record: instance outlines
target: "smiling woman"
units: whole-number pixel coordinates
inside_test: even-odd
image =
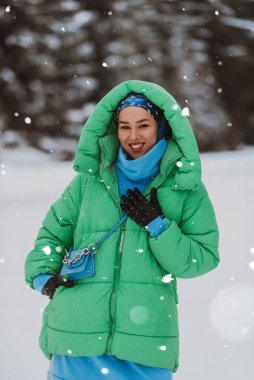
[[[201,179],[201,166],[198,148],[191,126],[174,99],[166,90],[154,83],[135,80],[130,80],[115,87],[100,101],[84,126],[77,149],[73,167],[78,173],[55,203],[50,207],[39,231],[34,247],[28,255],[25,263],[26,281],[28,285],[49,297],[50,302],[43,312],[43,324],[40,336],[40,347],[47,358],[51,360],[48,379],[81,380],[85,379],[102,380],[107,375],[110,380],[148,379],[171,380],[179,365],[179,343],[177,278],[191,278],[200,276],[214,269],[219,264],[218,241],[218,228],[213,208],[206,189]],[[72,247],[78,250],[100,240],[102,236],[107,237],[94,257],[95,271],[91,277],[74,280],[62,278],[61,271],[65,254]],[[123,223],[109,237],[108,232],[123,219]]]

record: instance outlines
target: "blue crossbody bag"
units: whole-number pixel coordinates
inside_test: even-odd
[[[60,275],[67,276],[71,280],[77,280],[94,276],[95,272],[95,264],[94,255],[98,252],[101,245],[127,218],[126,214],[108,233],[104,235],[102,239],[96,243],[91,243],[88,247],[75,250],[70,249],[70,251],[65,254],[63,261],[63,265],[61,270]]]

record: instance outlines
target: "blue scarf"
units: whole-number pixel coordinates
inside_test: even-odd
[[[160,162],[164,153],[166,150],[168,144],[167,139],[163,138],[158,142],[144,155],[136,159],[128,160],[126,152],[123,149],[121,145],[120,146],[118,155],[117,159],[114,164],[114,169],[115,167],[118,183],[119,195],[126,194],[126,191],[129,187],[132,191],[136,186],[142,193],[158,173],[160,166]]]

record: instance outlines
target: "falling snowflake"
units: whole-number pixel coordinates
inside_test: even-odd
[[[167,346],[163,345],[158,347],[160,348],[159,349],[163,351],[167,350]]]
[[[10,5],[6,7],[5,10],[6,13],[9,13],[11,9],[11,6]]]
[[[176,104],[173,104],[171,108],[174,110],[176,110],[180,107]]]
[[[62,252],[62,247],[60,246],[56,246],[55,249],[57,252]]]
[[[0,264],[4,264],[5,263],[5,259],[3,258],[0,259]]]
[[[104,367],[104,368],[101,369],[101,373],[104,374],[108,374],[109,373],[109,369]]]
[[[108,64],[104,62],[102,64],[103,67],[108,67]]]
[[[172,274],[166,274],[168,275],[164,275],[162,278],[162,282],[165,283],[169,283],[175,279],[172,277]]]
[[[251,254],[254,254],[254,247],[251,247],[250,250]]]
[[[51,250],[50,246],[46,246],[42,248],[43,252],[47,255],[50,255],[51,254]]]
[[[231,285],[222,291],[222,289],[212,302],[209,315],[212,325],[216,332],[217,332],[228,340],[237,343],[249,341],[254,337],[254,319],[252,313],[254,309],[254,299],[253,295],[254,291],[254,287],[243,284],[241,285]]]
[[[31,118],[30,117],[26,117],[24,120],[26,124],[31,124]]]
[[[136,250],[136,252],[141,253],[143,253],[145,251],[141,248],[140,248]]]
[[[162,301],[165,300],[165,296],[160,296],[160,300]]]
[[[219,15],[219,11],[217,10],[214,12],[217,17]]]
[[[72,354],[72,350],[70,349],[68,349],[67,352],[68,354]]]
[[[177,161],[176,164],[177,167],[182,167],[183,165],[184,164],[180,161]]]
[[[146,322],[148,320],[149,316],[148,310],[144,306],[140,305],[139,305],[132,307],[129,313],[130,319],[136,324],[142,324]]]
[[[250,269],[253,270],[254,270],[254,261],[251,261],[249,264]]]
[[[18,117],[19,115],[18,111],[17,113],[16,111],[14,114],[15,117]]]
[[[184,107],[182,110],[181,114],[183,115],[181,116],[187,116],[185,117],[190,116],[190,112],[188,107]]]

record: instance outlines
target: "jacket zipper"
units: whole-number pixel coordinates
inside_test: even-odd
[[[106,352],[109,353],[111,352],[111,349],[114,332],[115,324],[116,302],[116,290],[118,283],[119,276],[121,263],[123,247],[124,237],[125,237],[126,225],[125,227],[126,222],[124,222],[122,226],[119,248],[116,262],[116,266],[114,276],[113,289],[110,298],[110,314],[111,324],[112,324],[110,333],[108,338]]]

